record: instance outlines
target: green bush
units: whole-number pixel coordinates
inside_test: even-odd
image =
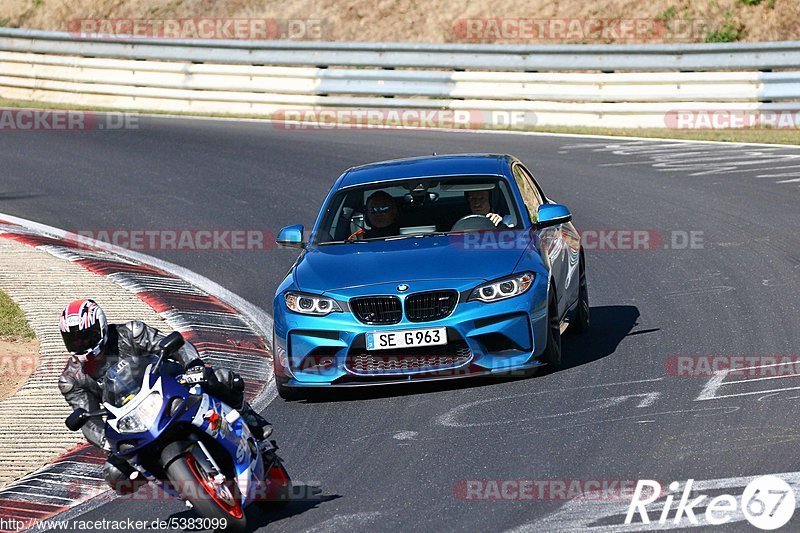
[[[733,20],[733,15],[731,11],[725,11],[725,21],[722,26],[708,32],[704,40],[707,43],[717,43],[736,42],[745,36],[745,30],[744,25]]]

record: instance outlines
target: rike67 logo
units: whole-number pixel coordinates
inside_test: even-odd
[[[794,490],[786,481],[775,476],[763,476],[751,481],[745,488],[740,498],[729,494],[724,494],[713,497],[693,491],[694,479],[688,479],[681,493],[679,482],[675,481],[670,484],[662,505],[658,502],[649,509],[647,508],[663,496],[661,483],[653,480],[639,480],[634,491],[633,497],[625,518],[625,524],[650,524],[652,520],[662,526],[670,521],[679,526],[693,526],[702,525],[699,519],[704,518],[704,523],[710,525],[721,525],[740,520],[742,515],[752,525],[761,530],[775,530],[787,524],[794,514],[796,503]],[[634,522],[634,518],[638,513],[639,519]],[[673,503],[677,500],[673,515]]]

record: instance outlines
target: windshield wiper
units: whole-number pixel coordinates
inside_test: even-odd
[[[386,238],[386,240],[397,240],[409,238],[419,238],[424,237],[439,236],[448,235],[450,232],[431,232],[427,233],[417,233],[413,234],[403,235],[394,236]]]
[[[409,238],[415,238],[437,236],[442,236],[452,234],[449,232],[432,232],[428,233],[421,233],[405,235],[399,235],[384,237],[376,237],[370,238],[335,241],[329,241],[317,243],[318,246],[337,244],[345,244],[362,243],[383,241],[398,240]]]

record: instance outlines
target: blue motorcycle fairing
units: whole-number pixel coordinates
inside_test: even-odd
[[[139,456],[146,453],[148,447],[165,434],[167,430],[181,424],[193,426],[215,440],[230,456],[234,465],[237,483],[241,493],[243,507],[252,502],[259,493],[266,493],[265,468],[255,440],[239,413],[231,407],[194,387],[191,391],[166,372],[163,366],[158,374],[152,375],[149,366],[142,384],[142,388],[130,402],[130,407],[117,408],[110,404],[104,404],[110,413],[105,428],[106,438],[113,453],[125,459],[140,471],[151,481],[173,496],[179,496],[140,464]],[[154,423],[146,431],[131,433],[117,431],[115,427],[119,421],[116,415],[127,416],[134,412],[146,397],[155,392],[159,392],[163,399]],[[168,411],[174,402],[182,402],[172,415]]]

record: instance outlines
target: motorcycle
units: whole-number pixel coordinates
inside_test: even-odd
[[[287,501],[292,483],[277,450],[275,440],[259,445],[238,411],[204,392],[201,384],[187,379],[182,366],[170,358],[185,342],[179,332],[173,332],[159,343],[159,354],[126,358],[109,368],[104,378],[103,407],[97,411],[75,410],[66,420],[67,428],[76,432],[91,418],[106,417],[105,436],[112,453],[125,460],[143,475],[146,480],[160,487],[163,491],[184,501],[218,530],[241,531],[246,528],[245,508],[253,503],[268,506]]]

